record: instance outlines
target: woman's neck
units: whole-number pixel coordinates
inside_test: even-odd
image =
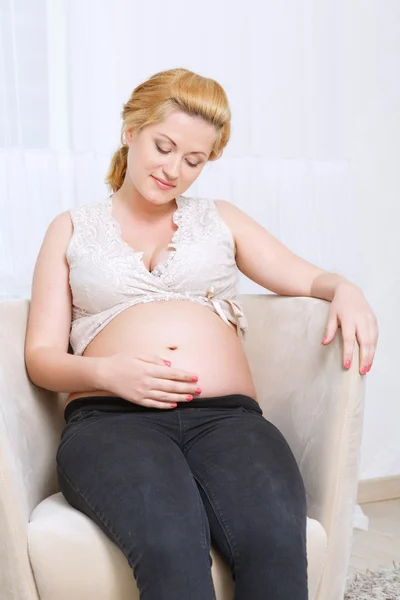
[[[113,200],[123,205],[128,212],[138,218],[147,221],[157,220],[164,216],[166,216],[176,209],[176,200],[175,198],[170,201],[161,203],[156,203],[146,199],[131,185],[126,180],[118,191],[113,194]]]

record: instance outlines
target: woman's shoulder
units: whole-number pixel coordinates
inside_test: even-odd
[[[104,220],[103,216],[104,210],[107,206],[107,202],[108,198],[102,198],[102,199],[87,203],[73,206],[67,209],[63,214],[67,214],[72,223],[75,232],[79,229],[85,228],[88,226],[95,225]]]
[[[75,205],[68,208],[66,212],[72,215],[79,214],[79,213],[86,214],[92,213],[97,211],[102,208],[104,208],[109,200],[109,196],[97,199],[97,200],[82,204]]]
[[[210,197],[189,197],[181,196],[183,202],[187,205],[191,206],[194,210],[199,211],[208,211],[214,214],[224,218],[233,218],[235,211],[236,207],[231,203],[229,201],[218,198]]]
[[[226,200],[219,198],[208,196],[180,196],[183,202],[194,205],[206,207],[207,206],[211,208],[216,208],[221,211],[224,210],[224,211],[235,210],[230,207],[235,207],[232,203]]]
[[[199,210],[211,209],[215,209],[216,204],[217,200],[211,197],[207,196],[186,196],[182,195],[177,198],[177,202],[191,207],[191,208]]]

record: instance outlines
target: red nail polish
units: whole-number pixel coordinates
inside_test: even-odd
[[[189,395],[185,398],[189,401],[193,400],[193,396],[191,395]]]
[[[166,366],[171,366],[171,362],[167,360],[163,360],[164,364],[166,364]]]
[[[364,376],[367,372],[367,367],[364,367],[361,371],[361,372]]]
[[[352,361],[346,361],[344,365],[345,368],[348,369],[350,368],[351,362]]]
[[[170,405],[172,406],[170,407],[174,408],[178,405],[175,403]]]
[[[197,388],[193,391],[197,394],[200,394],[201,392],[201,388]]]
[[[367,368],[367,372],[369,372],[372,366],[372,364],[370,364]]]
[[[198,381],[198,377],[197,376],[193,376],[192,379],[193,382],[197,382]]]

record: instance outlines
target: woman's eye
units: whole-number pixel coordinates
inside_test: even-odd
[[[163,154],[168,154],[169,151],[163,151],[156,143],[156,146],[157,150]]]
[[[156,147],[159,152],[163,154],[168,154],[169,152],[170,151],[166,151],[162,150],[156,143]],[[191,162],[187,161],[186,161],[189,166],[193,168],[195,168],[199,165],[197,164],[192,164]]]

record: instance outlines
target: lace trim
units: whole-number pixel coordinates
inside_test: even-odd
[[[183,234],[185,222],[185,214],[184,207],[184,202],[185,198],[181,196],[176,196],[176,201],[177,207],[172,216],[173,221],[177,228],[172,237],[170,242],[167,246],[167,248],[173,247],[175,250],[170,252],[168,257],[157,264],[152,271],[148,270],[143,261],[144,251],[137,251],[123,239],[122,232],[119,222],[115,218],[112,213],[113,206],[112,195],[106,199],[105,205],[107,218],[111,225],[115,235],[115,239],[124,246],[127,252],[131,252],[137,259],[147,274],[158,277],[164,273],[167,267],[167,263],[173,259],[176,253],[176,245],[185,239]],[[188,224],[190,219],[186,219]]]

